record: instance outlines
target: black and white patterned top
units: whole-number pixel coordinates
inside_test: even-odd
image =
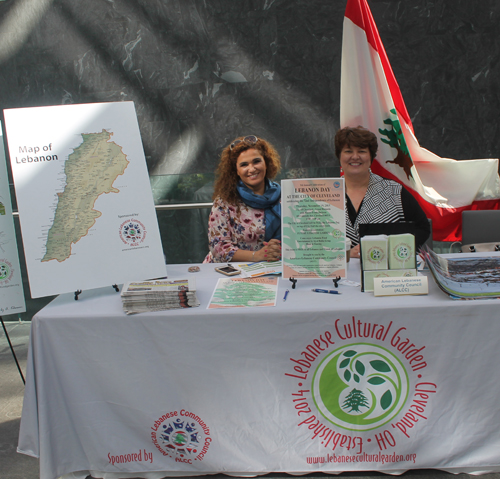
[[[359,224],[378,223],[395,223],[405,221],[413,221],[420,231],[416,237],[416,245],[424,244],[430,233],[430,227],[425,214],[413,196],[401,185],[394,181],[383,178],[370,172],[370,179],[365,196],[357,213],[347,194],[345,207],[346,217],[346,236],[351,239],[352,246],[359,244]]]

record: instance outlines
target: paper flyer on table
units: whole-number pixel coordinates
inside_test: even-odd
[[[281,275],[282,269],[282,261],[271,261],[269,262],[263,261],[254,263],[246,264],[239,264],[238,267],[242,272],[242,277],[257,277],[267,275]]]
[[[215,288],[207,309],[215,309],[235,307],[246,307],[275,306],[276,304],[278,277],[270,277],[248,278],[220,278]]]
[[[282,180],[282,246],[283,278],[302,278],[306,279],[346,277],[345,224],[344,199],[344,178],[327,178],[325,179],[308,179]]]

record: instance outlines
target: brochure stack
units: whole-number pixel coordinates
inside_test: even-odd
[[[128,314],[174,309],[196,307],[201,305],[196,295],[196,283],[194,278],[190,279],[172,280],[157,280],[138,282],[131,282],[124,285],[121,295],[123,307],[124,311]]]

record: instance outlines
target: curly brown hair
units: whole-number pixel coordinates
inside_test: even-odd
[[[242,152],[251,149],[256,149],[264,158],[266,165],[266,178],[273,180],[281,169],[280,157],[278,153],[272,145],[264,139],[258,138],[256,143],[248,143],[243,139],[246,137],[238,137],[229,145],[224,148],[216,171],[216,176],[213,199],[219,197],[227,203],[236,205],[239,195],[236,188],[238,179],[236,164],[239,156]],[[231,149],[231,145],[237,140],[241,141]]]
[[[335,152],[338,159],[340,160],[340,154],[344,146],[355,146],[361,148],[368,148],[369,150],[372,162],[375,157],[378,149],[378,143],[376,135],[369,130],[361,126],[356,127],[345,127],[337,131],[335,138]]]

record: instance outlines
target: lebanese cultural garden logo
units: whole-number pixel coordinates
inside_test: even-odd
[[[409,259],[412,254],[412,248],[408,245],[404,244],[400,244],[394,248],[394,253],[400,261],[405,261]]]
[[[385,254],[383,250],[378,247],[374,246],[375,247],[370,248],[368,252],[368,255],[370,259],[373,263],[379,263],[384,260],[385,256]]]
[[[14,273],[12,266],[12,265],[8,260],[4,259],[0,259],[0,282],[2,282],[2,284],[5,284],[11,280]]]
[[[437,391],[437,385],[425,379],[428,366],[424,352],[426,345],[418,345],[418,341],[410,339],[406,327],[396,327],[393,320],[384,325],[362,321],[353,316],[348,321],[336,319],[331,327],[310,340],[301,351],[290,357],[291,370],[284,373],[295,382],[291,394],[291,402],[298,417],[297,427],[309,431],[311,440],[319,442],[330,452],[343,448],[362,462],[377,461],[371,453],[366,456],[366,448],[379,454],[410,438],[415,432],[420,422],[428,419],[426,413],[429,402]]]
[[[343,428],[356,431],[373,429],[386,423],[399,413],[407,398],[409,385],[408,376],[404,367],[399,359],[389,351],[377,345],[364,343],[357,343],[339,348],[331,353],[323,360],[315,371],[312,383],[312,394],[314,402],[323,416],[334,424]]]
[[[205,422],[197,415],[182,409],[180,412],[174,411],[165,414],[155,421],[151,434],[152,442],[163,455],[174,458],[176,462],[179,462],[191,464],[195,461],[201,461],[207,453],[212,440],[209,429]]]
[[[124,222],[120,225],[119,232],[120,237],[123,242],[129,246],[137,246],[145,240],[146,236],[146,229],[144,225],[139,221],[134,219],[135,220],[128,220]]]

